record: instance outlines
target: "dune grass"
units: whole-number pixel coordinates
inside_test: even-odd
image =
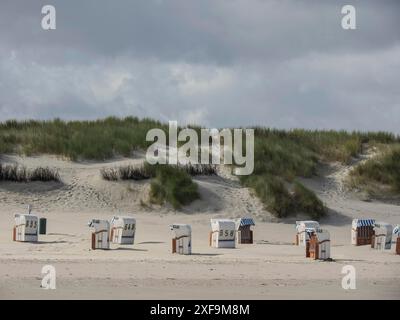
[[[364,144],[393,144],[399,141],[399,138],[390,133],[380,132],[364,132],[326,131],[293,130],[288,131],[259,128],[255,128],[255,161],[253,174],[249,176],[244,176],[240,178],[243,185],[252,188],[270,212],[278,217],[285,217],[300,212],[304,213],[315,219],[323,216],[326,210],[323,204],[312,191],[295,181],[297,177],[309,178],[316,174],[317,165],[322,161],[327,162],[338,161],[344,163],[349,163],[351,159],[361,153]],[[289,189],[293,189],[292,194]]]
[[[150,179],[153,174],[151,169],[147,165],[137,166],[129,165],[125,165],[127,166],[122,166],[114,168],[104,168],[100,170],[101,177],[105,180],[111,181],[124,180],[137,180],[135,181]]]
[[[400,145],[394,145],[388,148],[382,154],[367,161],[357,166],[350,174],[350,187],[366,189],[370,193],[379,195],[380,186],[387,186],[392,192],[397,194],[400,193]]]
[[[166,202],[170,203],[175,209],[179,209],[184,205],[190,204],[193,201],[200,198],[197,184],[192,181],[191,177],[184,169],[174,166],[157,165],[159,166],[153,166],[155,171],[155,177],[151,183],[150,198],[150,202],[158,204],[162,204]]]
[[[241,179],[243,185],[252,188],[255,192],[258,197],[263,203],[268,210],[277,217],[282,218],[286,217],[293,213],[294,206],[292,198],[282,179],[278,177],[265,174],[267,175],[259,175],[243,176]]]
[[[242,184],[252,188],[270,210],[278,216],[286,216],[301,209],[312,215],[321,213],[320,204],[315,199],[311,200],[311,193],[295,184],[296,177],[310,177],[315,174],[318,163],[322,161],[329,162],[336,161],[347,163],[361,152],[364,144],[378,144],[391,145],[400,142],[399,137],[387,132],[348,132],[344,131],[278,130],[255,127],[255,169],[252,175],[240,178]],[[87,159],[105,160],[117,155],[130,156],[134,150],[145,149],[153,142],[146,142],[145,136],[150,129],[159,128],[167,132],[168,125],[149,119],[139,119],[135,117],[120,118],[111,117],[94,121],[63,121],[58,119],[50,121],[18,121],[12,120],[0,123],[0,153],[39,154],[44,153],[64,156],[72,160]],[[396,153],[379,163],[371,163],[359,169],[358,174],[361,178],[354,181],[365,182],[381,181],[392,185],[397,191],[397,174],[392,170],[397,168],[395,163]],[[145,179],[149,174],[134,168],[122,168],[102,172],[103,178],[108,180],[131,179]],[[160,181],[167,182],[167,176],[153,173],[153,199],[170,198],[179,191],[164,190],[164,186],[157,185]],[[193,186],[185,180],[179,168],[170,169],[179,171],[180,182],[171,177],[172,184],[188,187],[191,193]],[[189,177],[200,170],[193,167],[185,172]],[[298,190],[298,195],[294,196],[288,189]],[[210,172],[204,170],[202,174],[214,174],[212,168]],[[199,132],[200,127],[191,126]],[[385,176],[380,178],[380,172]],[[181,198],[177,194],[176,199]]]
[[[136,166],[132,165],[128,165],[111,168],[104,168],[100,170],[100,174],[104,180],[112,181],[123,180],[144,180],[156,177],[157,167],[146,163],[144,165]],[[213,175],[217,175],[216,165],[198,164],[195,165],[189,164],[185,165],[166,165],[172,167],[183,170],[191,177],[203,175],[208,176]]]
[[[26,182],[37,181],[48,182],[52,181],[56,182],[60,182],[60,177],[58,171],[47,167],[40,167],[28,170],[24,166],[14,165],[6,165],[0,164],[0,181],[19,182]]]
[[[140,120],[134,117],[129,117],[122,119],[111,117],[105,119],[93,121],[71,121],[67,122],[58,119],[50,121],[17,121],[11,120],[0,124],[0,153],[4,153],[15,152],[27,155],[38,154],[52,154],[61,155],[73,160],[86,159],[103,160],[111,158],[116,155],[130,156],[133,150],[146,148],[152,142],[146,142],[145,138],[148,130],[157,127],[162,128],[166,128],[166,126],[156,121],[145,119]]]
[[[114,117],[107,118],[93,121],[65,121],[58,119],[46,121],[37,121],[33,120],[23,121],[10,120],[0,123],[0,153],[7,153],[14,152],[27,155],[44,153],[64,156],[72,160],[83,159],[96,159],[101,160],[108,159],[116,155],[130,155],[134,150],[147,148],[153,142],[147,142],[145,138],[148,131],[153,128],[159,128],[167,132],[168,125],[151,119],[139,119],[135,117],[118,118]],[[256,154],[262,150],[262,156],[268,155],[268,160],[274,160],[270,167],[275,167],[281,159],[290,159],[289,168],[283,168],[281,163],[277,168],[288,174],[301,171],[301,162],[308,162],[305,170],[309,170],[316,157],[321,160],[346,162],[353,156],[357,155],[361,149],[362,143],[374,141],[386,144],[400,141],[393,134],[382,132],[354,132],[350,133],[345,131],[278,130],[255,127],[256,141]],[[297,157],[293,157],[293,152],[300,152]],[[200,131],[199,127],[192,126],[195,130]]]
[[[294,184],[293,193],[293,198],[294,206],[296,206],[296,211],[299,212],[308,214],[312,219],[317,220],[322,217],[326,214],[326,208],[322,202],[315,194],[315,193],[308,189],[303,185],[299,182],[297,180]]]
[[[276,216],[276,217],[283,218],[290,216],[296,213],[303,213],[316,220],[322,217],[326,214],[326,209],[321,200],[314,193],[296,180],[292,185],[290,184],[280,177],[271,175],[264,175],[262,176],[250,176],[242,179],[243,185],[253,188],[257,196],[264,204],[267,210]]]
[[[146,163],[141,166],[126,165],[115,168],[105,168],[100,171],[102,178],[109,181],[128,180],[144,180],[152,178],[150,192],[150,202],[156,204],[163,204],[166,202],[170,203],[175,209],[179,209],[183,206],[189,204],[200,197],[197,188],[197,184],[192,181],[192,176],[203,174],[215,174],[215,167],[208,165],[187,165],[183,166],[173,165],[151,165]]]

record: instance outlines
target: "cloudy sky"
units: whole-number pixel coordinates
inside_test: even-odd
[[[112,115],[121,116],[132,115],[156,118],[163,121],[178,120],[179,124],[192,123],[215,127],[260,125],[281,128],[314,128],[400,131],[400,1],[382,0],[313,1],[299,0],[121,0],[48,0],[42,1],[0,0],[0,120],[34,118],[92,119]],[[343,30],[341,26],[341,6],[352,3],[357,9],[357,30]],[[41,7],[50,3],[56,7],[57,30],[46,31],[41,28]]]

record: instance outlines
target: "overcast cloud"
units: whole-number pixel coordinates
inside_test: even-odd
[[[135,1],[78,0],[42,1],[2,0],[0,4],[0,120],[35,118],[93,119],[110,115],[148,117],[216,127],[260,125],[281,128],[315,128],[359,130],[384,130],[400,133],[400,1],[380,0],[323,1],[279,0],[157,0]],[[341,28],[341,7],[345,4],[354,4],[357,10],[357,30],[346,31]],[[57,29],[52,31],[41,30],[41,7],[46,4],[55,5],[57,12]]]

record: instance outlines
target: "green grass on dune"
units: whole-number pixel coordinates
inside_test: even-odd
[[[134,149],[146,148],[152,142],[146,142],[145,138],[148,130],[156,127],[163,128],[167,127],[159,122],[148,119],[144,119],[140,120],[134,117],[129,117],[122,119],[110,117],[102,120],[90,121],[70,121],[68,122],[56,119],[51,121],[24,121],[20,122],[12,120],[0,124],[0,153],[16,152],[28,155],[43,153],[61,155],[73,160],[86,159],[102,160],[111,158],[115,155],[120,155],[129,156]]]
[[[156,170],[157,166],[154,166],[147,163],[143,163],[145,164],[140,166],[128,165],[111,168],[104,168],[100,170],[100,174],[104,180],[112,181],[123,180],[144,180],[156,177]],[[217,175],[216,166],[211,164],[198,164],[194,165],[190,164],[183,165],[179,164],[180,165],[167,165],[174,168],[181,169],[191,176],[206,176]]]
[[[255,127],[255,156],[254,171],[252,175],[240,177],[242,184],[253,189],[268,209],[274,214],[280,217],[287,216],[298,211],[303,211],[314,217],[322,216],[325,210],[314,194],[309,190],[295,182],[297,177],[309,177],[314,176],[319,161],[348,163],[361,152],[364,144],[372,145],[377,144],[390,146],[400,142],[399,137],[387,132],[360,132],[297,130],[279,130]],[[43,153],[61,155],[73,160],[84,159],[95,159],[102,160],[111,158],[116,155],[129,156],[134,150],[147,148],[153,142],[147,142],[145,138],[149,129],[159,128],[167,132],[168,125],[149,119],[140,120],[135,117],[120,118],[110,117],[105,119],[93,121],[63,121],[58,119],[50,121],[18,121],[12,120],[0,123],[0,153],[38,154]],[[189,182],[190,175],[176,168],[169,168],[156,174],[152,186],[152,196],[154,201],[168,201],[178,206],[195,198],[195,186]],[[366,183],[377,181],[391,185],[394,189],[399,190],[398,175],[398,153],[393,153],[376,162],[366,163],[364,167],[360,167],[356,173],[359,177],[356,181]],[[109,180],[118,179],[122,177],[141,178],[141,173],[130,169],[123,172],[104,172]],[[199,132],[200,127],[192,127]],[[167,170],[178,170],[173,172]]]
[[[400,138],[391,133],[383,132],[358,132],[336,131],[332,130],[326,131],[297,129],[288,131],[282,130],[277,130],[265,128],[255,128],[255,134],[256,138],[261,139],[264,143],[277,144],[281,146],[289,156],[294,152],[301,152],[300,156],[308,160],[313,153],[315,157],[313,160],[332,161],[339,161],[343,163],[349,162],[353,156],[357,156],[361,151],[363,143],[376,144],[374,143],[390,144],[400,142]],[[294,157],[292,164],[296,163]]]
[[[289,192],[284,182],[281,178],[275,176],[269,175],[253,175],[249,176],[243,176],[241,179],[242,185],[252,188],[257,196],[271,213],[280,218],[286,217],[292,214],[295,207],[292,197]]]
[[[133,150],[146,148],[153,142],[147,142],[145,138],[148,131],[153,128],[161,128],[167,132],[169,125],[150,119],[139,119],[135,117],[118,118],[114,117],[109,117],[104,119],[89,121],[65,121],[58,119],[46,121],[38,121],[34,120],[22,121],[10,120],[0,123],[0,153],[7,153],[14,152],[26,155],[44,153],[62,155],[73,159],[108,159],[116,155],[129,155]],[[280,161],[289,159],[288,168],[283,164],[278,165],[279,170],[287,173],[305,170],[306,175],[311,173],[313,164],[316,159],[331,161],[340,161],[345,162],[360,152],[362,143],[374,141],[374,142],[387,144],[400,141],[393,134],[382,132],[354,132],[350,133],[345,131],[278,130],[255,127],[256,143],[256,155],[266,156],[268,160],[274,162],[270,166],[275,168]],[[199,127],[192,126],[195,130],[200,131]],[[306,168],[301,167],[306,162]]]
[[[211,174],[213,167],[208,165],[189,166],[165,165],[151,165],[147,163],[141,166],[134,166],[130,165],[113,168],[102,169],[100,173],[103,179],[108,181],[129,180],[144,180],[151,179],[150,198],[150,202],[156,204],[163,204],[166,202],[170,203],[175,209],[179,209],[183,206],[199,198],[198,188],[197,184],[193,182],[192,177],[201,174]]]
[[[315,195],[315,193],[308,189],[303,185],[299,182],[295,182],[293,190],[293,199],[295,208],[297,212],[307,213],[312,219],[317,220],[322,217],[326,214],[326,209],[324,205],[320,199]]]
[[[283,218],[293,215],[295,213],[302,213],[307,214],[310,218],[318,220],[326,214],[326,209],[323,203],[314,193],[299,182],[295,181],[292,186],[290,185],[280,177],[271,175],[265,175],[263,176],[250,176],[246,178],[242,178],[242,183],[246,186],[253,188],[257,196],[263,203],[268,211],[275,215],[276,217]]]
[[[361,152],[364,143],[373,144],[392,144],[398,142],[398,137],[384,132],[371,133],[336,131],[322,131],[294,130],[288,131],[259,128],[255,128],[255,163],[253,175],[240,177],[243,185],[252,188],[269,211],[279,217],[285,217],[297,212],[302,212],[315,219],[322,217],[326,211],[325,207],[312,191],[295,181],[296,177],[309,178],[316,174],[317,165],[321,161],[331,162],[336,161],[347,163]],[[288,190],[293,188],[293,193]]]
[[[382,154],[367,161],[359,165],[353,170],[351,171],[350,178],[351,187],[360,187],[372,193],[379,193],[379,188],[374,188],[374,186],[379,186],[383,185],[389,187],[393,193],[400,194],[400,145],[394,145],[388,148]]]
[[[156,165],[158,166],[152,166],[155,173],[155,178],[151,181],[150,200],[152,203],[161,204],[168,201],[175,209],[179,209],[184,205],[190,204],[193,201],[200,198],[198,191],[198,185],[192,181],[191,176],[182,168],[174,166]]]
[[[35,181],[48,182],[60,182],[61,180],[58,171],[54,169],[46,167],[39,167],[32,169],[28,169],[23,166],[11,164],[7,165],[0,164],[0,181],[15,182],[31,182]]]

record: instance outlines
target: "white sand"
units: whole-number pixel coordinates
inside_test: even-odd
[[[222,177],[202,177],[195,180],[199,183],[202,198],[178,213],[168,207],[142,206],[140,200],[147,201],[148,182],[105,182],[99,175],[99,168],[116,166],[122,163],[140,163],[142,159],[123,159],[102,163],[74,163],[48,156],[22,158],[14,156],[3,156],[0,161],[22,163],[28,167],[49,166],[59,168],[63,184],[47,183],[0,183],[0,298],[39,298],[58,299],[62,298],[161,299],[276,299],[283,298],[296,299],[311,298],[334,299],[400,299],[400,256],[394,254],[394,245],[390,251],[375,251],[367,247],[354,247],[350,245],[350,224],[353,217],[373,218],[396,224],[400,222],[400,206],[375,202],[364,202],[346,193],[341,185],[348,168],[336,165],[325,178],[308,179],[303,182],[317,192],[330,209],[329,216],[320,223],[331,232],[333,262],[313,261],[304,257],[304,248],[292,245],[295,231],[293,222],[301,217],[278,221],[262,209],[262,204],[223,169]],[[119,212],[133,214],[138,223],[134,246],[112,246],[113,250],[90,250],[90,231],[86,223],[93,218],[110,218]],[[256,221],[254,245],[241,245],[236,249],[217,249],[208,247],[209,218],[214,217],[234,217],[253,216]],[[47,235],[41,236],[38,244],[12,242],[13,217],[15,213],[25,211],[28,204],[33,204],[35,214],[47,218]],[[168,225],[172,223],[191,223],[193,235],[193,253],[190,257],[170,254],[171,236]],[[54,265],[57,273],[57,290],[41,290],[41,267],[47,264]],[[357,270],[357,290],[345,290],[341,288],[342,266],[352,264]]]

